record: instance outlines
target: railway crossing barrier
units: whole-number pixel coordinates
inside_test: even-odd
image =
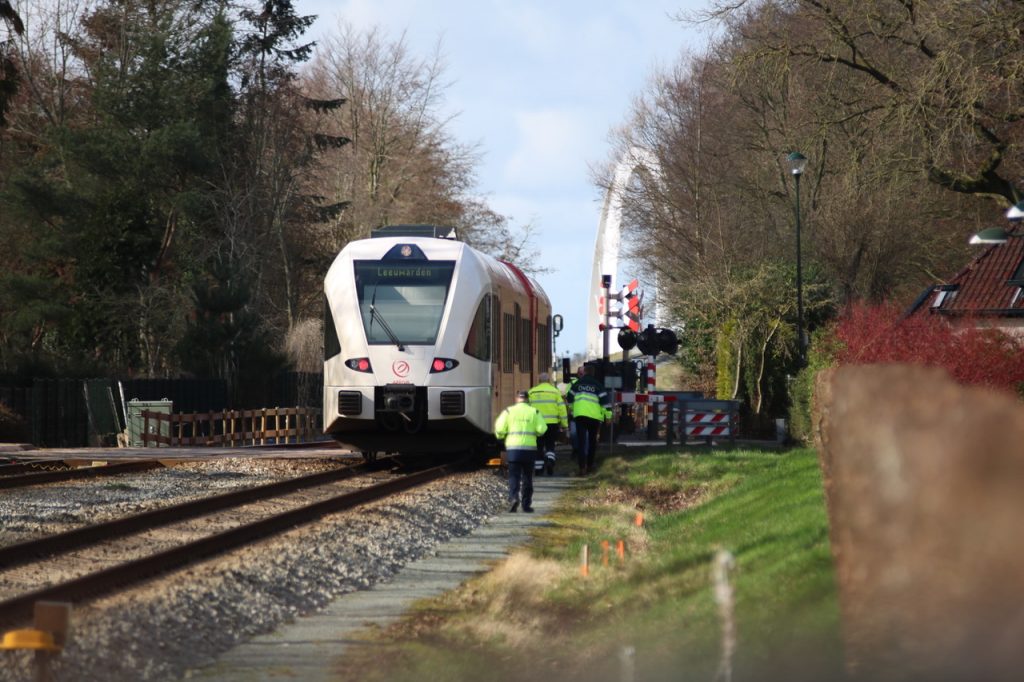
[[[680,408],[682,419],[679,436],[683,442],[692,438],[705,438],[710,445],[713,438],[728,437],[731,444],[735,445],[736,424],[739,405],[739,401],[727,400],[693,400],[682,402]]]
[[[685,443],[694,438],[702,438],[712,445],[713,439],[728,438],[731,444],[735,444],[739,400],[706,400],[700,392],[679,392],[643,393],[617,392],[616,403],[624,405],[639,405],[646,409],[648,422],[647,438],[654,441],[663,432],[667,444],[677,441]]]

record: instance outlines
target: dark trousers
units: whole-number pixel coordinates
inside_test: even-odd
[[[541,458],[547,452],[554,452],[557,441],[560,435],[560,427],[557,423],[553,424],[549,423],[547,430],[542,436],[538,437],[538,454]]]
[[[533,451],[529,451],[529,457],[525,456],[520,451],[514,455],[510,451],[508,460],[509,478],[509,503],[520,499],[520,487],[522,490],[522,505],[524,509],[531,507],[533,491],[534,457]]]
[[[596,455],[598,432],[601,424],[600,420],[583,416],[574,417],[576,427],[578,446],[578,462],[581,474],[593,470]]]

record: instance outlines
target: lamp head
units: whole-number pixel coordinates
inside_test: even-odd
[[[1024,200],[1022,200],[1008,210],[1006,214],[1007,219],[1014,221],[1018,221],[1024,218]]]
[[[969,241],[971,245],[986,244],[996,244],[1005,243],[1008,239],[1008,232],[1004,229],[1000,227],[992,227],[984,229],[973,235]]]
[[[799,152],[793,150],[787,157],[787,161],[790,167],[791,172],[794,176],[798,176],[803,173],[807,163],[807,158]]]

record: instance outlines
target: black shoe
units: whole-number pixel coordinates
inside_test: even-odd
[[[524,505],[523,510],[526,513],[533,513],[534,511],[535,510],[531,507],[527,506]]]
[[[519,501],[517,500],[513,500],[515,501],[512,501],[509,508],[509,512],[513,513],[517,511],[519,506]]]

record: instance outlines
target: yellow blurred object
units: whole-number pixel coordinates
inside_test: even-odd
[[[488,460],[487,465],[490,466],[501,466],[502,462],[501,458],[493,458]]]
[[[6,632],[0,645],[0,649],[10,650],[17,649],[26,649],[52,651],[59,651],[60,647],[56,645],[52,634],[41,630],[33,629],[20,629]]]

